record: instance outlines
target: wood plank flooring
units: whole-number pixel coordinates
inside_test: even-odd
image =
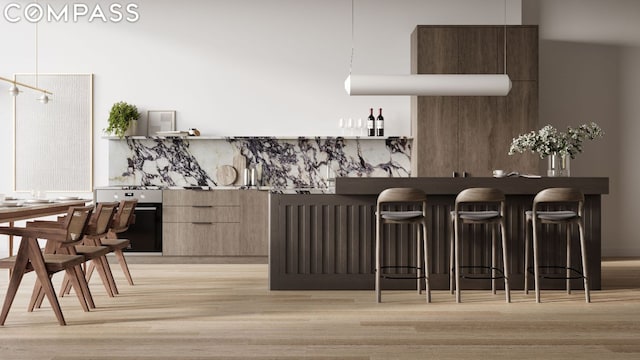
[[[543,291],[541,304],[535,304],[533,293],[513,292],[513,303],[505,304],[503,292],[493,295],[486,291],[462,291],[463,303],[458,305],[447,291],[434,291],[432,304],[423,303],[424,298],[411,291],[383,291],[383,304],[375,304],[373,291],[268,291],[266,264],[130,264],[136,285],[128,286],[118,267],[113,267],[121,294],[115,298],[108,298],[97,277],[90,281],[97,309],[88,313],[82,312],[75,296],[65,296],[60,303],[69,326],[59,326],[48,304],[33,313],[27,313],[26,307],[33,282],[32,273],[26,276],[4,327],[0,327],[0,359],[369,359],[640,359],[640,259],[603,261],[603,290],[592,292],[592,304],[585,304],[583,292]],[[0,273],[0,295],[4,297],[8,278],[6,270]]]

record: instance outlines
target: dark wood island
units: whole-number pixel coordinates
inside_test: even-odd
[[[540,190],[551,187],[576,187],[585,194],[585,219],[591,287],[596,290],[601,288],[601,196],[609,191],[609,178],[516,178],[337,178],[335,193],[272,193],[270,200],[270,233],[269,282],[271,290],[310,289],[374,289],[374,263],[375,205],[377,196],[382,190],[392,187],[413,187],[425,191],[428,196],[429,235],[431,262],[430,267],[432,288],[438,290],[449,289],[449,266],[450,212],[458,192],[468,187],[494,187],[502,190],[506,196],[509,267],[512,289],[523,289],[524,265],[525,211],[531,208],[534,195]],[[386,259],[398,264],[412,265],[414,261],[414,232],[405,225],[385,228],[387,240]],[[550,239],[540,250],[546,265],[564,263],[565,249],[563,233],[556,229],[542,229]],[[488,264],[491,258],[486,250],[491,237],[484,228],[473,229],[473,240],[463,249],[465,259],[473,259],[474,263]],[[382,284],[384,289],[415,289],[415,280],[392,280]],[[476,281],[464,282],[464,289],[490,289],[490,281]],[[542,281],[541,286],[548,289],[563,288],[564,281]],[[581,280],[575,280],[574,289],[582,289]],[[579,264],[579,258],[575,252],[574,264]]]

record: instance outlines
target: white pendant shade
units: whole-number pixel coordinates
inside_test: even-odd
[[[350,75],[345,81],[345,89],[350,96],[358,95],[409,96],[506,96],[511,88],[511,82],[507,74],[412,74],[408,75]]]

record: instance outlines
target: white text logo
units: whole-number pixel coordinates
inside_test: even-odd
[[[83,3],[66,4],[58,8],[49,4],[43,5],[36,3],[30,3],[24,6],[17,3],[9,3],[3,10],[4,19],[11,23],[16,23],[24,20],[33,23],[44,21],[51,22],[77,22],[85,19],[90,23],[97,20],[105,23],[110,22],[117,23],[123,21],[132,23],[138,21],[140,17],[137,4],[131,3],[124,5],[117,3],[113,3],[108,6],[97,4],[91,6]]]

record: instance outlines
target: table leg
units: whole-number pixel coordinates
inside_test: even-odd
[[[13,235],[9,235],[9,257],[13,256],[14,245],[13,240],[14,240],[14,236]],[[14,227],[14,222],[12,221],[10,222],[9,223],[9,227]]]

